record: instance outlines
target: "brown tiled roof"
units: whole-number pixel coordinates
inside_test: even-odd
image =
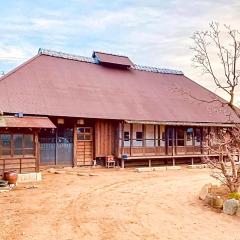
[[[22,112],[26,114],[57,116],[66,116],[95,118],[118,119],[171,122],[201,122],[220,123],[237,122],[238,120],[229,107],[226,106],[222,107],[220,103],[216,101],[211,104],[193,99],[183,92],[190,92],[195,98],[202,99],[206,101],[216,99],[222,100],[213,93],[207,90],[189,79],[180,72],[174,70],[144,67],[135,65],[129,69],[122,69],[103,67],[99,65],[91,58],[86,58],[65,54],[60,55],[55,52],[44,51],[39,54],[29,61],[0,79],[0,111],[11,113]]]

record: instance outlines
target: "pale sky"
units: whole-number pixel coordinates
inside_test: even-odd
[[[140,0],[136,1],[120,0],[109,1],[73,0],[53,0],[49,1],[39,0],[0,0],[1,12],[0,37],[0,71],[7,72],[31,57],[37,54],[38,48],[46,48],[86,56],[91,56],[93,50],[97,50],[127,55],[133,62],[137,64],[182,70],[186,76],[222,96],[221,92],[217,90],[207,76],[201,74],[200,70],[193,68],[191,61],[193,54],[189,47],[193,44],[191,37],[195,30],[204,30],[208,28],[208,24],[212,21],[230,25],[234,28],[240,29],[240,0],[172,0],[168,1],[160,0]],[[240,103],[240,94],[235,101]]]

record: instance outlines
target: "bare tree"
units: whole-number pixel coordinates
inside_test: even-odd
[[[194,42],[192,49],[194,53],[193,64],[196,68],[200,68],[204,74],[210,75],[217,87],[226,93],[228,97],[228,101],[222,102],[222,106],[227,105],[231,108],[238,118],[240,119],[240,110],[234,106],[234,102],[238,84],[239,86],[240,72],[240,68],[239,64],[240,56],[240,31],[233,29],[229,26],[225,25],[221,31],[219,24],[213,21],[210,25],[209,30],[205,31],[199,31],[195,32],[192,38]],[[217,131],[213,130],[205,141],[205,148],[209,151],[218,155],[218,158],[213,159],[206,157],[205,161],[214,169],[213,176],[224,184],[227,185],[231,192],[235,192],[240,191],[240,167],[237,163],[235,158],[240,146],[240,126],[236,125],[234,127],[227,129],[222,129]],[[220,100],[219,99],[208,102],[209,103]],[[201,101],[205,100],[197,99]]]

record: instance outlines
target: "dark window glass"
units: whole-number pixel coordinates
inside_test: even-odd
[[[78,133],[84,133],[84,128],[78,128]]]
[[[9,134],[1,134],[0,137],[0,155],[6,156],[7,155],[11,155],[11,135]]]
[[[142,141],[143,135],[143,133],[141,132],[136,132],[136,141]]]
[[[56,130],[54,129],[41,129],[39,135],[39,142],[42,143],[56,143]]]
[[[91,141],[92,139],[92,128],[90,127],[81,127],[77,129],[77,139],[81,141]]]
[[[130,139],[130,135],[128,131],[125,131],[124,134],[124,141],[129,141]]]
[[[180,128],[177,128],[176,131],[177,146],[184,146],[184,129]]]
[[[84,140],[84,138],[85,140],[84,135],[78,135],[78,140]]]
[[[91,133],[91,128],[85,128],[85,133]]]
[[[174,129],[170,128],[168,130],[168,145],[171,146],[173,145],[173,130]]]
[[[160,140],[165,141],[165,132],[162,132],[162,139]]]
[[[198,128],[196,128],[195,131],[195,142],[200,142],[201,140],[201,130]]]
[[[91,135],[85,135],[85,140],[91,140]]]
[[[23,135],[21,134],[14,134],[13,137],[13,141],[14,155],[23,155]]]

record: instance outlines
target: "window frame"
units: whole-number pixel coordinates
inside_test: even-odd
[[[3,155],[2,153],[2,149],[4,149],[2,145],[2,143],[0,140],[0,158],[6,158],[27,157],[36,157],[36,149],[35,134],[33,133],[11,133],[5,132],[7,133],[2,132],[4,133],[0,133],[0,137],[2,135],[9,135],[10,137],[10,154],[8,155]],[[21,147],[16,148],[14,142],[14,136],[16,136],[17,135],[21,135],[22,137]],[[30,135],[32,139],[32,147],[25,147],[25,143],[24,140],[26,135]],[[19,154],[14,151],[18,150],[22,151]],[[25,153],[30,150],[32,151],[32,153]]]
[[[77,127],[77,141],[83,141],[87,142],[88,141],[92,141],[93,139],[93,128],[91,127]],[[80,131],[80,129],[83,129],[83,132]],[[81,140],[80,137],[83,137]],[[90,130],[88,131],[85,130]]]

